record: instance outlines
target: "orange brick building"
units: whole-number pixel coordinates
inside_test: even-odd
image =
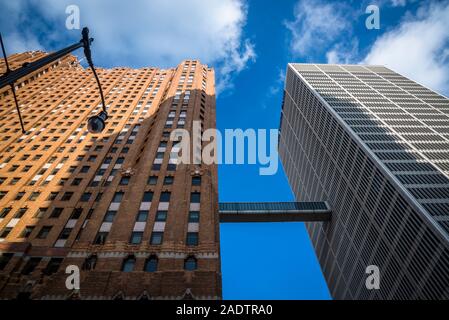
[[[86,120],[101,109],[99,93],[92,73],[81,66],[75,57],[70,56],[17,82],[17,93],[27,132],[22,135],[10,88],[0,89],[0,299],[30,298],[35,299],[221,299],[221,275],[219,249],[219,227],[216,165],[194,165],[178,164],[175,156],[171,154],[173,143],[168,136],[175,127],[191,130],[193,120],[201,120],[203,130],[215,127],[215,94],[214,71],[198,61],[184,61],[177,68],[164,70],[155,68],[132,69],[128,68],[98,69],[106,101],[109,116],[105,130],[100,134],[87,133]],[[80,268],[80,290],[66,289],[66,268],[69,264]],[[40,51],[11,55],[9,62],[12,69],[46,54]],[[5,71],[3,60],[0,66]]]

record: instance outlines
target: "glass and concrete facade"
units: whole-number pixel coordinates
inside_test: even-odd
[[[327,201],[332,210],[331,222],[311,222],[306,225],[332,296],[337,299],[449,299],[449,99],[430,90],[382,66],[293,64],[288,64],[282,115],[279,151],[289,181],[298,201]],[[365,272],[368,265],[377,265],[380,271],[380,290],[367,290],[365,283],[368,276]]]
[[[28,76],[17,83],[17,91],[27,133],[22,135],[10,89],[2,88],[0,93],[0,299],[24,298],[41,299],[138,299],[221,298],[221,275],[219,253],[217,175],[217,165],[195,165],[179,164],[170,135],[175,128],[184,128],[191,131],[194,119],[202,122],[202,130],[215,127],[215,89],[213,69],[193,60],[184,61],[176,68],[164,70],[156,68],[118,68],[98,70],[106,100],[109,117],[104,132],[94,135],[87,132],[87,118],[100,110],[100,99],[96,83],[90,70],[84,69],[73,56],[68,56],[57,63]],[[78,266],[81,272],[80,291],[66,289],[66,268],[70,265]],[[46,54],[42,52],[29,52],[10,56],[9,61],[13,68]]]

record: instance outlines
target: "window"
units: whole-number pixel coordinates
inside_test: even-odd
[[[122,200],[124,193],[122,192],[116,192],[114,195],[112,202],[116,203],[120,203]]]
[[[17,201],[22,199],[25,194],[25,192],[19,192],[16,196],[14,200]]]
[[[148,218],[148,213],[150,212],[146,211],[141,211],[143,210],[139,211],[136,219],[137,222],[146,222]]]
[[[148,184],[151,185],[156,185],[158,180],[158,177],[156,176],[150,176],[148,179]]]
[[[189,212],[188,221],[190,223],[198,223],[199,221],[200,212],[198,211],[191,211]]]
[[[149,272],[156,272],[157,270],[158,263],[158,259],[156,256],[152,255],[146,260],[145,264],[144,271]]]
[[[53,274],[57,272],[59,269],[59,268],[63,261],[63,258],[51,258],[51,259],[44,270],[43,273],[48,276]]]
[[[176,169],[176,164],[168,164],[167,166],[167,170],[170,171],[175,171]]]
[[[125,176],[123,177],[122,177],[120,181],[120,185],[128,185],[130,180],[130,177]]]
[[[52,226],[43,226],[39,232],[37,236],[38,239],[46,239],[52,228]]]
[[[89,171],[90,167],[91,166],[84,166],[82,167],[80,172],[83,173],[87,173]]]
[[[13,178],[10,182],[9,184],[12,185],[16,185],[19,180],[20,182],[20,178]]]
[[[82,266],[82,270],[94,270],[96,265],[97,260],[97,256],[95,255],[91,255],[85,260]]]
[[[198,233],[196,232],[189,232],[187,233],[186,244],[189,246],[197,246],[198,244]]]
[[[172,185],[174,181],[174,177],[172,176],[166,176],[164,180],[164,185]]]
[[[0,218],[5,218],[12,209],[11,207],[6,207],[8,208],[3,208],[0,212]]]
[[[51,214],[50,213],[50,218],[59,218],[59,217],[63,211],[63,208],[54,208]]]
[[[152,245],[161,245],[163,241],[163,232],[153,232],[151,236],[150,243]]]
[[[70,219],[79,219],[79,218],[81,215],[83,211],[83,209],[81,208],[75,208],[72,213],[70,217]]]
[[[79,186],[81,183],[82,182],[82,178],[75,178],[72,182],[72,184],[70,185],[75,186]]]
[[[72,229],[68,228],[64,228],[61,232],[58,239],[65,240],[69,238],[70,234]]]
[[[124,260],[122,267],[122,272],[131,272],[133,271],[136,260],[135,260],[134,256],[131,256]]]
[[[155,221],[160,222],[165,222],[167,217],[167,211],[157,211]]]
[[[104,245],[105,242],[108,234],[107,232],[99,232],[94,240],[94,244],[99,245]]]
[[[191,194],[190,202],[193,203],[200,203],[200,193],[196,192],[192,193]]]
[[[26,208],[20,208],[16,214],[15,214],[14,218],[18,219],[22,218],[24,214],[25,214],[28,209],[29,208],[24,207]]]
[[[152,166],[152,170],[155,171],[159,171],[161,167],[161,165],[159,164],[153,164]]]
[[[114,219],[117,212],[118,211],[107,211],[104,218],[104,222],[113,222]]]
[[[119,157],[116,162],[116,164],[123,164],[124,160],[124,158],[123,157]]]
[[[73,192],[65,192],[62,197],[61,200],[62,201],[68,201],[72,198],[73,194]]]
[[[171,193],[169,192],[162,192],[160,196],[160,202],[169,202],[170,200]]]
[[[4,198],[8,192],[6,191],[0,191],[0,200]]]
[[[12,258],[14,254],[12,253],[3,253],[1,254],[0,255],[0,271],[5,269],[5,268],[9,262]]]
[[[192,186],[201,186],[201,177],[197,176],[193,177],[192,178]]]
[[[142,202],[151,202],[153,198],[153,192],[145,192],[143,196]]]
[[[36,213],[35,216],[35,218],[39,218],[38,219],[42,218],[45,213],[47,212],[48,208],[39,208]]]
[[[29,259],[23,268],[21,273],[24,275],[28,275],[34,271],[35,269],[39,264],[41,260],[42,259],[37,257],[33,257]]]
[[[86,192],[82,194],[80,201],[83,202],[87,202],[89,201],[92,194],[88,192]]]
[[[124,147],[121,151],[121,153],[127,154],[129,150],[129,147]]]
[[[195,257],[191,256],[189,256],[184,262],[184,269],[188,271],[193,271],[197,269],[197,261]]]
[[[90,157],[89,155],[88,162],[95,162],[97,157],[98,156],[92,155]]]
[[[48,197],[47,200],[48,201],[50,201],[55,200],[58,194],[58,192],[51,192]]]
[[[28,199],[30,201],[37,201],[35,200],[39,197],[40,193],[41,192],[32,192]]]
[[[0,234],[0,238],[2,238],[3,239],[7,237],[12,230],[12,227],[8,227],[4,228],[2,232]]]
[[[140,244],[142,242],[143,232],[132,232],[130,242],[132,244]]]
[[[35,227],[33,226],[26,226],[20,235],[20,238],[28,238],[31,234]]]

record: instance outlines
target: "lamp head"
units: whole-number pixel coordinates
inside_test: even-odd
[[[105,127],[105,122],[108,116],[106,112],[102,111],[100,113],[96,115],[89,118],[87,123],[88,131],[91,133],[99,133],[103,131]]]

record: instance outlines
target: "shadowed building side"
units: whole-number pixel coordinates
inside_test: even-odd
[[[282,113],[279,151],[284,168],[297,201],[327,201],[332,209],[332,219],[327,222],[307,222],[306,226],[331,293],[335,299],[449,299],[449,174],[449,99],[434,92],[382,66],[293,64],[288,64]],[[378,266],[380,271],[380,290],[369,290],[366,286],[366,268],[371,265]]]

